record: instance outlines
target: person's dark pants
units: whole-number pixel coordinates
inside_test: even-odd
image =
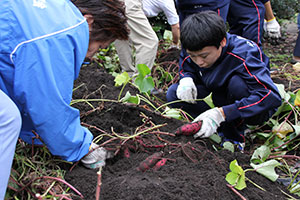
[[[229,24],[230,28],[229,32],[243,37],[251,40],[257,43],[261,47],[262,45],[261,41],[263,36],[263,28],[265,12],[265,8],[263,3],[259,0],[251,1],[253,0],[231,0],[228,15],[227,20]]]
[[[297,57],[300,57],[300,35],[298,31],[298,36],[296,42],[296,44],[294,50],[293,55]]]
[[[246,124],[253,125],[259,125],[266,121],[274,114],[276,110],[275,109],[270,111],[269,110],[252,117],[243,119],[240,118],[230,122],[224,121],[218,129],[218,132],[222,133],[226,138],[241,142],[244,142],[244,131],[246,128]],[[232,104],[236,101],[249,96],[250,93],[246,84],[240,77],[235,75],[229,81],[227,87],[223,90],[212,92],[212,99],[215,107],[221,107],[227,105]],[[179,108],[190,114],[194,118],[210,108],[204,101],[197,101],[197,104],[194,104],[183,102],[171,104],[169,105],[174,108]],[[177,88],[179,84],[174,84],[167,90],[167,101],[170,102],[178,100],[176,93]],[[206,97],[209,93],[203,86],[197,85],[197,92],[198,94],[197,99],[202,99]]]

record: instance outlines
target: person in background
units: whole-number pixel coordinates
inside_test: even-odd
[[[226,24],[226,20],[230,3],[230,0],[225,0],[221,1],[217,0],[176,0],[176,3],[180,20],[180,25],[184,20],[185,18],[192,14],[197,13],[203,11],[210,10],[215,11],[218,15],[222,17]]]
[[[116,39],[127,40],[129,31],[126,25],[126,18],[123,3],[117,0],[76,0],[72,1],[66,0],[53,0],[49,1],[41,0],[30,1],[14,0],[3,0],[0,4],[0,88],[0,182],[0,200],[4,199],[6,189],[9,177],[17,139],[19,137],[28,143],[40,144],[44,143],[52,154],[70,162],[81,160],[85,167],[92,168],[104,165],[108,152],[92,142],[93,136],[89,130],[81,126],[79,111],[70,105],[74,80],[78,77],[80,68],[86,56],[90,58],[99,48],[105,48]],[[35,137],[32,131],[36,132],[41,139]],[[88,154],[91,147],[96,149]]]
[[[149,18],[157,16],[159,13],[163,12],[165,15],[170,26],[171,26],[172,36],[172,42],[171,47],[179,47],[180,30],[179,23],[179,17],[176,10],[175,4],[173,0],[142,0],[143,8],[143,10],[147,18],[148,17]]]
[[[194,122],[202,120],[202,126],[199,132],[194,135],[195,138],[199,137],[202,138],[208,137],[217,132],[225,138],[234,141],[244,143],[244,133],[247,124],[252,125],[259,125],[270,118],[281,104],[281,98],[277,88],[270,77],[269,69],[269,60],[255,42],[236,35],[226,33],[226,27],[224,22],[220,16],[214,11],[204,11],[188,16],[181,25],[181,29],[180,38],[182,46],[186,51],[186,55],[182,58],[183,62],[180,66],[179,74],[180,78],[179,83],[172,84],[168,89],[166,97],[168,102],[182,100],[182,102],[172,103],[171,106],[177,108],[181,108],[194,118]],[[215,107],[211,109],[202,99],[209,95],[210,93]]]
[[[228,14],[227,19],[229,26],[229,33],[236,34],[251,40],[257,43],[261,47],[262,43],[263,31],[265,30],[267,36],[273,39],[277,39],[281,37],[280,26],[275,17],[272,10],[271,4],[269,0],[230,0],[230,5]]]
[[[298,13],[297,21],[298,29],[298,35],[295,46],[293,54],[293,58],[294,62],[300,62],[300,33],[299,35],[300,29],[300,13]]]
[[[127,72],[131,76],[136,75],[137,71],[136,65],[141,64],[145,64],[151,69],[153,67],[157,52],[158,44],[158,40],[157,36],[149,22],[143,10],[142,0],[120,0],[125,2],[125,12],[128,19],[128,26],[130,30],[129,39],[127,40],[116,40],[115,45],[120,62],[122,70]],[[135,50],[135,56],[134,56],[133,50]]]

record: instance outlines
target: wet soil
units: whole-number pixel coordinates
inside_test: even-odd
[[[233,153],[225,150],[215,151],[213,147],[218,148],[211,140],[194,140],[192,136],[174,136],[175,130],[185,122],[164,117],[151,109],[146,104],[138,106],[107,101],[98,101],[87,103],[79,103],[72,105],[81,111],[82,124],[90,129],[95,137],[106,134],[111,136],[105,136],[98,142],[115,155],[113,158],[107,159],[107,164],[102,170],[100,200],[152,200],[162,199],[166,200],[207,199],[241,199],[229,186],[224,178],[229,171],[229,163],[235,159],[243,169],[251,168],[249,164],[250,154],[237,152]],[[75,83],[74,99],[104,99],[117,100],[121,88],[114,86],[114,78],[95,63],[90,65],[82,67],[79,78]],[[270,181],[257,173],[247,172],[246,176],[265,189],[265,192],[248,182],[247,188],[238,192],[247,199],[287,199],[281,190],[285,191],[284,187],[278,183]],[[79,163],[71,170],[66,173],[65,179],[83,194],[84,199],[91,200],[95,199],[97,184],[97,170],[86,169]],[[155,152],[162,152],[158,159],[158,164],[145,171],[139,169],[140,163]],[[130,139],[118,139],[115,134],[125,136],[136,134],[147,129],[146,133]],[[137,93],[136,89],[127,84],[124,91],[128,91],[132,94]],[[72,199],[82,199],[78,196],[74,195]]]
[[[97,142],[114,154],[112,158],[107,159],[106,166],[101,169],[101,183],[100,200],[153,200],[162,199],[166,200],[207,199],[240,199],[245,198],[251,200],[259,199],[270,200],[288,198],[282,191],[286,191],[285,187],[276,182],[272,182],[266,178],[254,172],[247,172],[246,176],[267,191],[263,191],[247,181],[247,187],[241,191],[235,191],[227,183],[225,179],[226,175],[229,171],[229,163],[235,159],[244,170],[250,168],[251,145],[244,153],[237,152],[233,153],[225,150],[215,151],[220,148],[210,140],[202,139],[195,140],[192,136],[175,136],[175,130],[185,122],[162,116],[144,101],[139,105],[124,104],[116,102],[122,87],[114,87],[114,77],[109,74],[101,67],[95,63],[82,67],[79,77],[75,83],[73,99],[102,99],[102,101],[83,102],[72,105],[80,110],[81,114],[82,125],[88,127],[95,137],[103,136]],[[287,54],[287,62],[273,60],[272,67],[273,71],[271,75],[274,82],[284,84],[287,91],[293,91],[299,88],[300,82],[292,77],[300,77],[292,69],[291,58],[297,34],[286,29],[281,40],[275,44],[269,41],[264,41],[263,48],[271,55]],[[67,171],[65,179],[83,194],[84,199],[95,200],[97,185],[97,170],[90,170],[77,163],[71,170]],[[159,107],[165,100],[164,93],[169,85],[177,81],[178,59],[179,51],[175,49],[169,50],[159,50],[157,64],[151,72],[157,76],[162,76],[159,72],[159,66],[164,67],[166,71],[174,74],[172,81],[166,79],[161,85],[162,93],[151,99],[154,106]],[[149,156],[157,152],[161,152],[157,159],[157,164],[152,167],[141,168],[140,164]],[[139,92],[128,83],[122,93],[122,97],[128,90],[133,95]],[[136,137],[124,139],[119,137],[140,134]],[[74,194],[73,199],[83,199]]]

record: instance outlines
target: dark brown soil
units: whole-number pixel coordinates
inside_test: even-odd
[[[153,200],[162,199],[166,200],[207,199],[241,199],[227,184],[225,177],[229,170],[229,163],[235,159],[244,169],[251,168],[249,164],[250,157],[248,153],[232,153],[228,151],[216,151],[212,148],[215,144],[208,140],[195,140],[190,136],[174,136],[175,130],[184,123],[178,120],[163,117],[147,107],[147,104],[137,106],[106,101],[92,102],[93,108],[88,103],[78,103],[73,106],[80,109],[83,125],[88,127],[96,137],[104,133],[114,136],[113,132],[119,135],[131,135],[143,130],[150,128],[154,129],[133,139],[124,140],[119,139],[111,140],[111,137],[104,136],[99,143],[115,154],[113,158],[107,160],[107,164],[102,170],[102,174],[100,200]],[[82,86],[74,91],[74,99],[117,99],[121,88],[114,86],[114,78],[96,64],[81,67],[80,78],[75,82],[75,87]],[[253,200],[258,199],[270,200],[277,199],[287,199],[281,190],[287,191],[280,184],[272,182],[257,173],[246,172],[246,176],[267,191],[261,190],[248,181],[247,188],[238,192],[247,199]],[[91,200],[95,199],[97,180],[97,170],[85,169],[80,163],[71,170],[67,172],[65,177],[68,182],[81,192],[85,199]],[[163,151],[162,160],[167,162],[156,170],[152,168],[144,172],[137,170],[140,164],[147,156]],[[129,91],[134,95],[137,91],[127,84],[124,92]],[[73,199],[82,199],[74,195]],[[162,125],[157,129],[153,128]]]
[[[232,153],[226,150],[216,151],[218,145],[209,140],[195,140],[190,136],[174,136],[175,130],[185,122],[163,117],[147,104],[143,102],[140,106],[135,105],[123,104],[110,101],[99,101],[87,103],[80,103],[73,105],[81,111],[82,124],[90,129],[95,137],[106,134],[112,137],[104,136],[98,143],[114,153],[114,157],[107,160],[107,164],[102,170],[100,200],[154,200],[161,199],[165,200],[210,199],[242,199],[228,185],[225,179],[226,175],[229,171],[229,163],[235,159],[243,169],[251,168],[249,164],[251,154],[246,151],[242,153]],[[75,87],[81,86],[74,91],[73,99],[100,99],[117,100],[121,87],[114,87],[114,78],[101,67],[95,64],[82,67],[79,78],[75,83]],[[293,91],[299,88],[300,82],[290,77],[298,76],[292,69],[291,58],[297,34],[285,31],[281,41],[275,45],[265,41],[263,47],[270,55],[287,54],[288,62],[274,61],[272,77],[275,82],[284,84],[289,91]],[[246,188],[238,192],[248,200],[262,199],[266,200],[281,199],[287,199],[281,190],[286,192],[285,187],[276,182],[272,182],[261,175],[253,172],[247,172],[246,176],[267,191],[262,190],[248,182]],[[91,200],[95,199],[97,183],[97,170],[91,170],[84,168],[80,163],[67,172],[65,179],[81,192],[85,199]],[[158,62],[167,72],[175,74],[172,82],[166,80],[160,85],[164,92],[156,96],[162,101],[157,101],[158,98],[153,98],[152,103],[157,107],[163,103],[165,92],[168,86],[177,80],[176,74],[178,69],[177,62],[179,51],[175,49],[167,51],[160,49]],[[150,168],[144,172],[138,169],[141,161],[156,152],[163,152],[160,161],[167,161],[159,169]],[[117,133],[122,136],[135,134],[146,129],[153,129],[146,133],[130,139],[122,139],[115,137]],[[128,91],[132,94],[137,94],[137,90],[128,84],[123,91],[122,96]],[[160,76],[159,67],[155,66],[153,70],[154,75]],[[74,195],[73,199],[82,199]]]
[[[300,77],[299,72],[293,70],[292,66],[293,64],[293,53],[298,34],[298,30],[296,24],[290,21],[291,22],[286,22],[281,26],[282,30],[282,38],[276,42],[268,40],[263,43],[263,48],[264,50],[270,58],[271,62],[271,67],[272,71],[271,76],[274,82],[280,84],[284,85],[286,91],[294,91],[300,88]]]

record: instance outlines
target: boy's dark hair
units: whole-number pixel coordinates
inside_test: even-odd
[[[72,0],[73,4],[80,10],[83,15],[88,14],[92,15],[94,20],[92,26],[92,30],[90,34],[90,40],[95,41],[103,41],[103,40],[107,41],[112,39],[127,40],[129,34],[129,30],[127,26],[127,18],[125,14],[125,4],[118,0]]]
[[[226,27],[224,22],[222,18],[218,16],[216,12],[212,11],[201,11],[203,12],[196,13],[191,15],[184,20],[181,26],[180,38],[183,48],[192,51],[197,51],[202,49],[208,46],[214,46],[219,48],[221,42],[226,36]]]

